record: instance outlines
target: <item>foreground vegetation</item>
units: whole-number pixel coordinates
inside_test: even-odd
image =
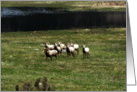
[[[52,84],[54,84],[56,91],[125,91],[126,89],[126,28],[111,28],[107,29],[101,28],[96,29],[82,29],[74,30],[76,29],[66,30],[55,30],[41,31],[19,32],[6,32],[1,33],[1,91],[15,91],[15,85],[17,84],[21,85],[21,83],[26,82],[30,82],[34,84],[34,80],[40,77],[47,77]],[[81,45],[84,44],[90,48],[90,59],[82,59],[82,47],[80,47],[80,54],[74,58],[72,57],[66,57],[66,52],[59,56],[57,60],[50,61],[50,59],[46,60],[46,58],[43,52],[44,46],[43,48],[42,43],[47,41],[52,43],[53,42],[61,41],[64,43],[72,41],[77,43]]]
[[[1,7],[48,7],[59,8],[63,8],[69,11],[76,11],[91,10],[101,10],[105,11],[103,10],[108,11],[126,11],[126,1],[2,1],[1,3]]]

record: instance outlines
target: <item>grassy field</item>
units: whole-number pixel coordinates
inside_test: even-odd
[[[126,2],[124,1],[2,1],[1,3],[1,7],[50,7],[59,8],[63,8],[69,11],[76,11],[91,10],[97,10],[101,11],[101,10],[105,11],[103,10],[108,11],[126,11]]]
[[[24,82],[29,82],[34,83],[34,80],[40,77],[47,77],[51,83],[55,86],[56,91],[126,91],[126,28],[111,28],[107,29],[101,28],[95,29],[84,29],[58,30],[39,31],[21,32],[2,32],[1,35],[1,91],[14,91],[15,85],[17,84],[21,84]],[[46,58],[43,52],[43,48],[42,43],[47,41],[52,42],[62,41],[64,43],[72,41],[81,45],[84,44],[90,48],[90,59],[82,59],[82,47],[80,47],[80,54],[74,58],[72,57],[66,57],[66,52],[59,56],[57,60],[50,61],[50,59],[46,60]]]

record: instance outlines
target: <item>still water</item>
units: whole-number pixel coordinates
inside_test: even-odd
[[[43,8],[37,7],[39,8],[28,7],[30,8],[25,7],[21,8],[15,7],[13,8],[1,8],[1,31],[29,31],[40,30],[65,29],[69,29],[76,28],[74,29],[83,28],[101,28],[120,27],[126,27],[126,12],[124,11],[66,11],[65,9],[57,8]]]

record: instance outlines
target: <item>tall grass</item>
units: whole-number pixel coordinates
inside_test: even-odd
[[[53,83],[56,91],[126,91],[126,28],[111,28],[107,29],[103,28],[99,28],[97,29],[87,29],[55,30],[40,31],[18,32],[2,32],[1,37],[1,91],[14,91],[15,85],[17,84],[21,84],[28,81],[34,84],[34,80],[40,77],[47,77],[51,83]],[[80,44],[80,54],[74,58],[72,57],[66,57],[66,52],[59,56],[57,60],[53,59],[51,62],[50,59],[46,60],[43,50],[44,47],[40,44],[47,41],[52,43],[53,42],[61,41],[64,43],[72,41]],[[90,59],[83,59],[82,50],[81,44],[84,44],[90,48]]]

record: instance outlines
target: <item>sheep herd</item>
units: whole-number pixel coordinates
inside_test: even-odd
[[[69,42],[65,44],[61,42],[56,42],[52,44],[48,43],[50,42],[46,42],[44,43],[44,47],[45,47],[43,52],[44,52],[46,56],[46,60],[49,56],[52,61],[52,57],[56,57],[57,60],[58,55],[61,55],[63,51],[66,52],[68,57],[70,56],[75,57],[75,53],[76,54],[78,55],[79,53],[79,49],[80,45],[76,43],[70,42]],[[83,49],[82,47],[83,57],[84,58],[89,58],[90,53],[90,49],[84,45],[82,45]]]

